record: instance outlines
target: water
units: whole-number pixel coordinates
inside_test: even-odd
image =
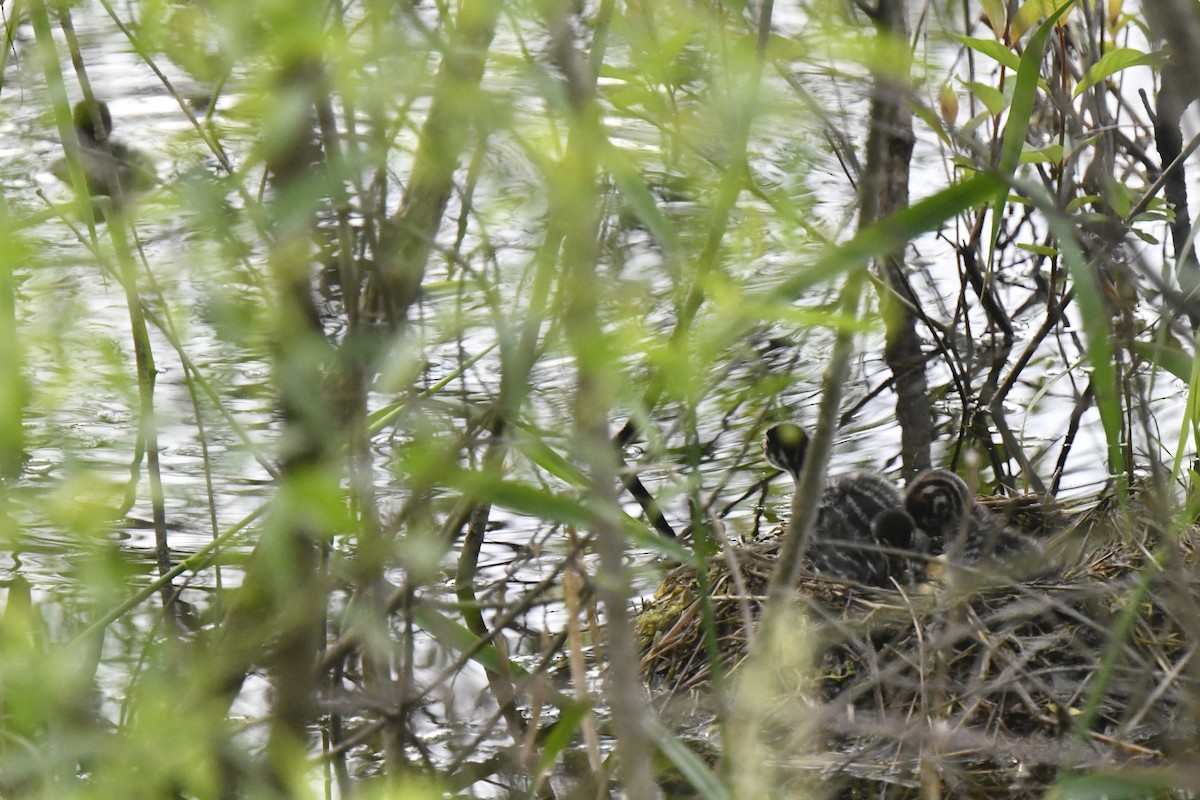
[[[35,585],[35,596],[51,607],[76,578],[81,535],[107,531],[147,583],[153,576],[154,539],[144,470],[133,509],[113,527],[103,516],[123,494],[134,444],[137,402],[125,296],[64,220],[52,217],[24,231],[30,250],[17,270],[18,318],[33,395],[28,422],[28,461],[10,499],[22,527],[0,557],[4,577],[20,574]],[[140,211],[138,235],[188,356],[224,399],[236,429],[201,403],[207,452],[203,449],[182,363],[161,331],[150,329],[158,369],[156,403],[171,548],[176,559],[200,551],[218,534],[274,496],[269,472],[255,455],[268,460],[279,428],[266,345],[251,334],[246,308],[264,302],[254,271],[265,271],[261,253],[250,252],[248,273],[225,267],[215,244],[195,234],[167,190]],[[709,379],[699,410],[701,496],[723,510],[730,537],[752,537],[763,520],[756,486],[769,472],[752,433],[766,413],[812,424],[831,336],[787,320],[746,340],[728,370]],[[160,179],[173,186],[195,170],[213,169],[213,159],[155,75],[131,52],[100,9],[87,4],[73,12],[90,77],[117,120],[116,136],[156,154]],[[38,192],[59,203],[70,195],[47,171],[59,148],[28,26],[22,26],[6,72],[0,116],[0,181],[12,216],[41,215],[47,209]],[[891,377],[881,359],[882,335],[877,321],[861,336],[843,408],[858,408],[839,433],[831,471],[868,466],[898,473],[899,434],[891,392],[875,392]],[[498,606],[556,572],[569,546],[564,530],[518,513],[496,509],[480,561],[480,585],[493,587],[485,600]],[[1007,398],[1008,419],[1028,450],[1047,449],[1036,469],[1047,478],[1081,385],[1069,369],[1081,354],[1064,336],[1038,353],[1040,362]],[[418,387],[432,386],[496,343],[484,301],[434,295],[426,301],[422,346],[396,359],[393,386],[416,369]],[[491,180],[480,187],[480,206],[496,209],[489,240],[498,273],[521,275],[528,263],[541,210],[535,197],[538,178],[514,143],[499,137]],[[449,760],[480,732],[476,724],[494,710],[482,671],[468,664],[431,700],[422,723],[436,762]],[[689,521],[682,421],[663,411],[652,447],[637,444],[626,453],[631,464],[652,452],[640,474],[679,532]],[[624,241],[620,272],[629,308],[651,306],[639,330],[649,340],[665,336],[673,325],[660,255],[635,228]],[[570,454],[570,442],[554,431],[570,427],[573,368],[566,355],[546,353],[533,368],[531,423],[544,426],[547,442]],[[1064,478],[1061,497],[1093,495],[1106,481],[1103,435],[1095,409],[1087,412]],[[930,236],[915,243],[918,286],[944,319],[951,317],[959,280],[946,243]],[[509,635],[508,650],[532,670],[546,638],[562,630],[566,616],[556,591],[521,614]],[[491,400],[499,384],[498,361],[489,355],[471,366],[440,399],[462,404],[460,410],[434,409],[439,425]],[[394,456],[408,432],[403,425],[376,436],[373,447],[381,508],[392,513],[405,502],[404,483],[393,476]],[[795,236],[764,224],[753,284],[767,286],[797,264]],[[1182,413],[1182,385],[1161,375],[1150,408],[1169,450]],[[803,190],[819,195],[818,212],[825,221],[845,220],[853,198],[831,164],[827,183],[818,173]],[[254,143],[253,131],[225,114],[239,99],[227,92],[216,110],[233,163],[244,163]],[[434,639],[417,637],[417,686],[428,686],[454,660]],[[951,390],[933,397],[941,437],[934,458],[943,461],[952,448],[960,404]],[[764,149],[763,173],[779,183],[793,179],[787,168],[795,144],[789,131]],[[941,186],[944,157],[931,140],[918,147],[913,184]],[[657,582],[655,553],[636,551],[638,590],[649,593]],[[210,602],[215,573],[206,570],[193,578],[184,598],[201,606]],[[629,148],[655,148],[652,134],[631,124],[614,138]],[[777,385],[779,411],[741,397],[749,386]],[[784,508],[791,482],[777,479],[765,492],[769,517]],[[261,714],[265,689],[256,683],[243,692],[239,714]],[[1009,364],[1040,321],[1035,313],[1015,321],[1017,338]],[[208,91],[169,64],[162,64],[185,97]],[[443,578],[427,587],[427,601],[449,603],[453,587]],[[977,384],[989,357],[981,336],[977,362],[962,366]],[[931,363],[931,386],[952,384],[945,364]],[[767,214],[771,209],[748,197],[739,214]],[[467,312],[466,328],[455,329],[443,308]],[[67,520],[56,510],[65,495],[77,514]],[[382,388],[372,399],[377,408],[397,399]],[[1004,293],[1005,307],[1016,307],[1024,289]],[[846,99],[847,118],[857,117],[861,98]],[[621,388],[630,402],[645,389],[635,383]],[[225,586],[240,582],[236,566],[221,575]],[[668,211],[683,218],[700,210],[682,205]],[[524,101],[522,112],[540,114],[538,102]],[[154,625],[149,611],[135,618],[135,625]],[[339,308],[335,294],[323,297],[327,311]],[[505,288],[518,303],[528,287]],[[246,537],[234,549],[247,554],[254,540]],[[405,578],[398,567],[387,575],[398,586]],[[625,497],[625,511],[637,517],[640,509]],[[105,678],[111,687],[124,683],[119,673]],[[831,302],[816,293],[804,305]],[[533,474],[517,462],[515,477]],[[451,278],[452,267],[429,278]]]

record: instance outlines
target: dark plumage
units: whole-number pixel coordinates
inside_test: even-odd
[[[914,545],[915,524],[909,514],[901,508],[898,507],[881,512],[872,520],[871,529],[877,540],[885,546],[900,550],[911,550]]]
[[[118,201],[151,187],[156,181],[152,160],[141,151],[110,139],[113,126],[111,114],[106,103],[98,100],[95,104],[96,116],[86,101],[80,101],[74,106],[73,116],[77,145],[64,141],[64,149],[74,149],[79,159],[88,194],[92,196],[108,196]],[[67,185],[73,185],[68,159],[60,158],[51,165],[51,172]],[[104,131],[97,128],[98,121]]]
[[[907,539],[902,549],[911,544],[911,520],[906,535],[903,522],[890,513],[895,512],[907,519],[898,490],[883,476],[869,472],[856,472],[828,479],[819,504],[814,531],[807,548],[807,553],[817,570],[837,578],[872,585],[889,585],[892,570],[889,555],[880,548],[897,546],[891,541]],[[807,450],[808,436],[800,426],[788,423],[775,426],[767,431],[763,444],[768,461],[798,480]],[[877,532],[892,538],[887,541],[878,539]]]
[[[920,475],[909,484],[903,506],[918,528],[928,535],[933,553],[959,554],[958,559],[965,565],[974,566],[993,556],[1002,556],[1032,544],[1026,538],[1007,529],[1004,523],[977,502],[964,481],[954,473],[944,470],[931,470]]]
[[[794,480],[798,480],[803,467],[810,438],[802,427],[793,423],[782,423],[769,428],[762,442],[765,455],[769,463],[791,474]]]
[[[924,562],[911,557],[919,553],[924,554],[928,552],[927,541],[928,537],[919,531],[909,514],[900,507],[883,511],[872,520],[871,531],[877,541],[891,552],[887,552],[889,576],[908,586],[914,586],[922,582],[925,577]]]

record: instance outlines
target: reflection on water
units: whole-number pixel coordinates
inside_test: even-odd
[[[261,254],[249,253],[246,273],[217,268],[208,243],[193,240],[172,192],[201,191],[180,179],[209,165],[211,157],[157,78],[135,55],[117,48],[108,19],[88,5],[74,15],[92,81],[118,120],[116,134],[155,154],[167,188],[138,214],[138,234],[155,283],[191,363],[225,400],[226,420],[193,398],[173,344],[160,330],[150,329],[159,372],[156,399],[168,529],[176,560],[196,552],[273,497],[268,463],[279,426],[265,341],[249,347],[247,307],[261,302]],[[49,597],[81,567],[80,531],[108,531],[104,513],[122,504],[136,446],[137,399],[125,296],[63,220],[51,217],[27,232],[34,248],[18,272],[19,318],[33,392],[25,469],[11,493],[9,513],[21,520],[21,533],[7,541],[0,569],[9,577],[19,572]],[[752,536],[761,519],[756,486],[769,472],[755,441],[763,424],[738,399],[746,387],[777,383],[782,416],[809,424],[815,420],[818,386],[832,346],[827,331],[781,327],[746,343],[727,372],[715,377],[699,409],[701,495],[723,514],[731,538]],[[6,104],[0,123],[0,181],[12,212],[39,215],[47,208],[37,193],[64,203],[70,194],[50,177],[47,167],[59,152],[45,89],[27,51],[32,35],[23,26],[3,87],[24,102]],[[496,511],[480,558],[479,595],[489,623],[529,588],[558,578],[571,542],[564,531],[518,514]],[[843,407],[855,410],[842,427],[833,457],[834,472],[867,466],[898,474],[899,434],[878,325],[863,334]],[[495,711],[483,673],[424,637],[416,637],[418,685],[439,685],[441,694],[427,700],[427,745],[436,761],[450,761],[480,733],[475,723]],[[1066,371],[1081,354],[1054,344],[1039,353],[1038,383],[1016,385],[1003,406],[1043,477],[1049,476],[1080,389]],[[430,293],[425,347],[395,369],[420,369],[422,387],[435,385],[496,343],[483,305],[460,304],[459,309],[484,312],[450,337],[438,329],[437,293]],[[641,479],[658,494],[675,531],[690,525],[682,422],[663,413],[658,447],[675,458],[639,463]],[[508,650],[530,671],[556,668],[546,642],[564,628],[566,618],[559,593],[525,607],[509,624]],[[1095,410],[1087,412],[1062,484],[1063,497],[1094,494],[1104,483],[1104,438]],[[548,429],[572,416],[569,364],[548,354],[533,367],[532,415]],[[117,529],[120,547],[149,581],[154,574],[154,541],[144,470],[135,503]],[[462,417],[492,400],[500,382],[497,355],[473,363],[442,398],[460,403]],[[930,363],[940,440],[934,458],[948,458],[958,431],[961,406],[945,364]],[[404,486],[394,477],[397,432],[388,428],[372,444],[381,508],[395,512],[405,501]],[[623,263],[635,304],[638,291],[663,293],[659,253],[632,236]],[[921,268],[921,287],[943,318],[950,318],[959,281],[950,256]],[[513,229],[493,232],[496,264],[523,268],[528,256],[519,213],[512,214]],[[1182,414],[1181,385],[1172,378],[1160,379],[1151,412],[1164,430],[1176,430]],[[189,580],[185,598],[201,607],[210,602],[215,572],[205,570]],[[448,578],[430,586],[421,601],[452,614],[453,583]],[[768,282],[794,266],[792,257],[766,255],[758,267],[758,281]],[[71,492],[78,520],[47,514],[51,496]],[[976,386],[991,363],[981,338],[976,363],[959,366]],[[662,302],[645,322],[648,336],[666,334],[671,321]],[[237,161],[252,144],[232,122],[224,143]],[[785,508],[790,483],[777,480],[765,493],[775,513]],[[1033,333],[1029,322],[1018,319],[1010,364]],[[205,92],[180,73],[170,75],[184,94]],[[653,568],[639,571],[640,589],[650,591],[658,579]],[[238,584],[237,566],[224,568],[223,586]],[[250,685],[239,702],[251,705],[264,703]],[[233,554],[249,552],[253,535],[234,543]],[[336,313],[339,297],[331,290],[324,310]],[[335,540],[332,551],[349,556],[354,547]],[[378,408],[395,401],[382,390],[373,401]],[[331,312],[327,327],[335,337],[341,322]],[[404,582],[399,570],[388,576],[392,589]],[[640,553],[638,566],[655,564],[651,554]],[[456,671],[453,681],[435,681],[446,670]],[[136,624],[160,624],[147,613]],[[452,573],[454,552],[442,564]],[[934,253],[939,242],[921,242]]]

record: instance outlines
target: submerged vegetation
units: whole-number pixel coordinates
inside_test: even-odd
[[[11,157],[0,202],[0,493],[5,572],[0,634],[0,791],[6,797],[534,796],[1144,797],[1193,795],[1197,701],[1194,459],[1200,439],[1200,276],[1185,192],[1189,153],[1180,123],[1200,84],[1200,7],[1193,0],[980,2],[580,3],[129,2],[20,0],[7,12],[1,136]],[[951,524],[935,532],[946,561],[909,527],[906,578],[883,574],[899,555],[884,547],[869,588],[814,575],[811,543],[823,486],[853,461],[904,482],[945,467],[1011,509],[1013,550],[1038,561],[1016,575],[983,557],[954,562]],[[793,420],[812,431],[792,486],[776,493],[759,442],[770,425]],[[962,495],[957,518],[987,533],[993,524]],[[129,180],[96,181],[95,164],[132,163]]]

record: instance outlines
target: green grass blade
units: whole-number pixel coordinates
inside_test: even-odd
[[[1087,355],[1092,367],[1092,382],[1096,392],[1096,400],[1107,442],[1110,469],[1117,478],[1117,493],[1119,502],[1126,502],[1125,462],[1121,442],[1122,419],[1120,386],[1113,362],[1110,323],[1112,313],[1105,303],[1095,272],[1077,243],[1073,224],[1054,207],[1053,200],[1043,194],[1039,203],[1058,242],[1064,262],[1072,279],[1087,338]]]
[[[1007,185],[988,173],[977,173],[923,200],[884,218],[862,230],[850,240],[833,248],[809,268],[801,270],[773,290],[772,295],[783,298],[796,298],[814,287],[829,282],[877,257],[897,250],[919,236],[937,229],[948,220],[987,201],[999,190],[1007,190]]]
[[[559,718],[550,727],[541,741],[541,745],[531,781],[534,786],[539,785],[542,779],[557,761],[559,757],[572,743],[592,708],[590,703],[576,701],[567,704],[561,708]]]
[[[732,800],[732,794],[702,760],[674,734],[653,717],[648,717],[646,722],[647,732],[658,748],[684,776],[701,797],[711,800]]]
[[[1020,163],[1039,85],[1041,63],[1049,36],[1058,20],[1074,5],[1074,0],[1069,0],[1043,22],[1031,39],[1019,62],[1016,79],[1016,84],[1006,126],[1001,143],[1001,152],[998,168],[999,174],[1006,179],[1014,175]],[[989,271],[993,262],[1000,233],[1008,187],[996,195],[991,224],[990,244],[988,256]]]

